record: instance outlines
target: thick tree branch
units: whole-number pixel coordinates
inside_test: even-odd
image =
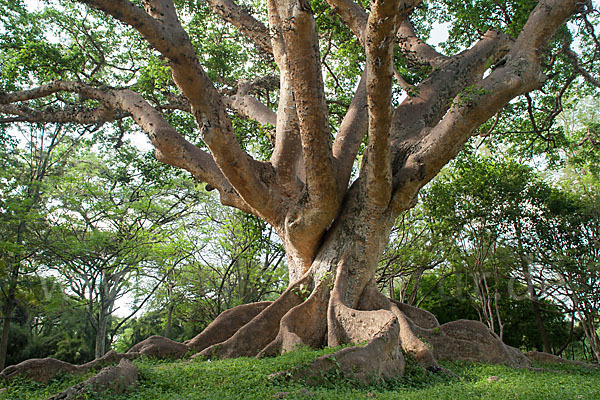
[[[282,69],[280,89],[280,98],[278,106],[277,115],[275,146],[271,159],[272,164],[277,172],[277,178],[287,196],[294,197],[298,194],[301,189],[302,183],[305,179],[302,148],[298,118],[295,105],[291,83],[289,79],[289,71]]]
[[[148,135],[155,148],[155,156],[159,161],[185,169],[192,173],[196,178],[209,184],[219,190],[223,204],[230,205],[247,212],[256,213],[237,193],[219,169],[211,156],[183,138],[164,118],[161,113],[155,109],[137,93],[129,90],[122,90],[106,93],[96,89],[86,90],[90,96],[118,107],[131,114],[134,120]]]
[[[366,70],[362,76],[351,103],[338,130],[333,146],[333,154],[336,161],[336,168],[341,188],[345,189],[349,181],[354,163],[361,144],[368,130],[368,114],[366,82]]]
[[[109,122],[115,120],[115,116],[131,116],[134,120],[148,135],[155,148],[155,155],[159,161],[182,168],[190,172],[198,179],[208,183],[219,190],[223,204],[233,206],[247,212],[255,212],[248,204],[243,201],[222,174],[211,156],[183,138],[164,118],[161,113],[138,94],[128,89],[97,88],[76,82],[57,81],[33,89],[11,93],[0,94],[0,112],[15,115],[20,115],[28,122],[44,122],[77,123],[83,124]],[[99,101],[101,105],[98,109],[64,110],[50,109],[36,110],[22,104],[6,104],[10,102],[19,102],[41,98],[59,92],[77,93],[87,98]]]
[[[556,29],[578,10],[579,4],[578,0],[542,0],[532,12],[526,25],[506,56],[502,64],[468,91],[458,95],[453,104],[439,124],[431,128],[423,127],[422,132],[426,135],[419,140],[419,145],[407,154],[406,161],[397,165],[403,165],[394,171],[394,185],[395,191],[392,206],[396,211],[408,208],[419,189],[436,175],[443,166],[458,153],[473,131],[502,108],[513,98],[521,94],[541,87],[545,79],[541,71],[541,54]],[[486,48],[486,41],[481,41],[476,47]]]
[[[172,0],[151,0],[146,3],[147,13],[127,0],[82,0],[82,1],[107,13],[138,30],[150,44],[168,59],[175,82],[187,98],[190,104],[192,112],[200,128],[202,136],[219,168],[236,191],[259,215],[272,223],[276,223],[281,218],[280,201],[277,191],[270,187],[268,180],[270,174],[268,165],[256,162],[247,153],[243,151],[238,143],[221,97],[201,66],[188,35],[179,22]]]
[[[508,52],[510,39],[507,35],[491,32],[487,32],[477,44],[470,49],[445,61],[441,68],[434,70],[432,74],[416,88],[418,95],[407,98],[394,112],[394,127],[392,133],[392,164],[396,170],[404,161],[408,154],[414,151],[419,142],[426,133],[437,124],[447,111],[450,105],[448,100],[454,97],[461,91],[477,82],[481,77],[489,62],[493,62],[504,56]]]
[[[293,104],[291,97],[287,97],[289,106],[295,106],[300,132],[305,175],[305,181],[302,193],[295,199],[295,203],[287,213],[285,221],[285,240],[299,245],[287,256],[289,261],[307,270],[312,262],[322,235],[338,212],[342,197],[336,177],[331,141],[331,132],[329,124],[319,52],[319,39],[314,18],[309,2],[305,0],[288,0],[277,3],[277,15],[281,23],[281,29],[289,71],[289,83],[293,90]],[[291,114],[289,121],[293,121]],[[289,108],[290,115],[293,110]]]
[[[271,38],[274,57],[280,71],[280,96],[277,113],[276,136],[275,145],[271,161],[277,173],[277,179],[283,189],[284,195],[295,198],[301,189],[301,181],[305,181],[305,174],[299,124],[289,66],[284,39],[282,33],[282,26],[281,21],[275,0],[268,0],[268,13],[272,34]]]
[[[369,143],[361,172],[365,182],[367,201],[377,207],[383,207],[387,205],[390,199],[392,178],[390,158],[390,130],[392,122],[392,106],[393,60],[394,36],[397,29],[397,20],[401,2],[375,0],[371,5],[371,11],[369,15],[366,32],[366,39],[367,100],[369,117],[368,128]]]
[[[101,124],[118,120],[129,116],[124,113],[118,113],[111,109],[101,108],[70,107],[64,108],[49,106],[40,110],[32,108],[22,104],[0,104],[0,114],[5,114],[15,116],[0,119],[0,123],[23,122],[48,123],[75,123],[87,125],[96,124]]]
[[[233,25],[241,32],[249,38],[261,48],[270,53],[273,52],[271,45],[268,28],[263,24],[250,15],[247,11],[239,7],[236,3],[231,0],[209,0],[208,2],[213,11],[225,20]]]
[[[327,0],[327,2],[353,32],[362,44],[364,45],[364,40],[363,36],[367,23],[368,17],[365,11],[357,4],[351,0]]]
[[[0,91],[0,104],[7,104],[36,99],[43,98],[62,91],[69,91],[73,86],[71,82],[53,81],[43,85],[29,89],[9,93]]]
[[[282,34],[284,39],[295,103],[299,123],[306,177],[306,184],[310,207],[327,209],[319,223],[323,227],[327,226],[337,211],[339,201],[333,163],[331,144],[331,132],[329,124],[319,52],[319,39],[313,14],[309,2],[305,0],[287,0],[277,4],[278,13],[282,23]]]
[[[440,67],[443,62],[449,58],[447,57],[437,51],[418,37],[414,31],[412,24],[408,18],[405,18],[400,25],[397,35],[399,45],[402,52],[409,61],[418,64],[428,64],[434,67]]]
[[[276,113],[274,112],[254,97],[249,95],[236,94],[236,95],[225,97],[224,100],[227,105],[239,113],[264,125],[268,124],[276,126]]]
[[[406,57],[414,63],[425,64],[429,64],[437,68],[447,57],[437,51],[432,47],[419,38],[418,38],[410,21],[406,17],[401,23],[397,33],[397,40],[401,50]],[[365,45],[363,36],[367,26],[368,14],[357,4],[351,0],[327,0],[328,3],[340,17],[350,28],[364,47]],[[405,2],[408,8],[412,9],[420,3],[420,0]],[[408,9],[402,11],[406,13]]]

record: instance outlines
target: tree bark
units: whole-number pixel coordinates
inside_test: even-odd
[[[2,335],[0,339],[0,370],[4,368],[6,362],[8,347],[8,341],[12,314],[14,310],[17,291],[17,287],[19,276],[21,271],[20,264],[21,261],[17,255],[13,255],[12,263],[9,261],[10,272],[8,289],[6,293],[4,312],[4,320],[2,326]],[[22,220],[17,227],[16,243],[19,247],[23,242],[23,237],[26,227],[26,223]],[[39,201],[39,189],[35,189],[33,196],[34,201]]]
[[[98,359],[102,357],[106,352],[106,336],[108,320],[108,316],[100,310],[98,315],[97,322],[97,326],[95,338],[95,358]]]
[[[0,370],[4,369],[7,355],[9,334],[11,322],[11,318],[14,307],[14,290],[9,290],[13,293],[8,294],[3,312],[4,312],[4,319],[2,325],[2,335],[0,341]]]
[[[547,353],[552,353],[549,340],[543,321],[539,304],[539,299],[532,281],[530,271],[525,258],[522,240],[522,232],[520,222],[515,221],[514,225],[517,238],[519,261],[521,265],[521,269],[525,279],[530,301],[531,301],[533,309],[543,346],[544,350],[543,351]]]
[[[171,327],[172,323],[172,316],[174,308],[174,305],[170,303],[168,307],[167,316],[167,321],[166,323],[164,335],[166,338],[170,338]]]

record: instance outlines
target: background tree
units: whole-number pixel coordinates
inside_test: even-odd
[[[4,366],[7,350],[11,319],[22,282],[25,277],[36,271],[37,265],[32,258],[40,250],[39,243],[34,234],[36,228],[40,229],[46,224],[42,212],[45,204],[48,200],[51,189],[48,185],[48,180],[62,173],[62,169],[65,162],[77,141],[77,134],[71,136],[67,127],[41,125],[24,127],[19,130],[18,139],[11,139],[4,130],[1,137],[0,162],[0,208],[2,212],[0,216],[0,286],[3,306],[2,310],[3,322],[0,343],[0,367]]]
[[[272,230],[261,220],[221,207],[212,200],[207,200],[199,211],[178,222],[184,222],[185,227],[176,233],[180,238],[170,237],[172,242],[182,246],[178,251],[183,253],[172,259],[182,261],[171,270],[163,285],[159,286],[149,305],[147,314],[125,325],[125,331],[120,335],[119,349],[127,349],[151,335],[163,335],[174,340],[183,341],[191,339],[224,311],[239,305],[276,299],[287,287],[287,276],[283,260],[285,255],[280,244],[274,241]],[[170,262],[163,263],[171,269]]]
[[[450,276],[454,272],[445,273],[441,271],[446,265],[446,248],[451,242],[440,235],[440,231],[434,228],[435,222],[423,211],[423,204],[421,200],[415,207],[402,214],[391,231],[390,240],[380,260],[377,276],[377,284],[382,291],[387,288],[389,296],[404,303],[418,307],[423,299],[423,294],[420,289],[420,284],[425,274],[434,270],[439,274],[440,282]]]
[[[415,320],[425,323],[429,319],[381,296],[373,280],[380,256],[397,216],[414,205],[418,193],[458,152],[475,131],[521,94],[531,111],[553,98],[555,105],[579,75],[595,86],[594,71],[585,69],[596,54],[593,40],[582,47],[582,54],[573,53],[574,27],[580,25],[594,38],[593,26],[587,16],[594,11],[591,2],[556,0],[459,3],[446,1],[376,1],[366,7],[348,0],[328,0],[328,4],[293,0],[267,1],[267,8],[253,10],[228,1],[211,1],[207,5],[175,4],[168,0],[150,0],[138,5],[125,0],[85,0],[91,9],[69,4],[60,15],[50,10],[48,27],[73,22],[75,28],[61,46],[51,46],[57,63],[72,54],[83,55],[65,69],[53,69],[33,82],[15,79],[3,84],[0,107],[6,121],[102,123],[133,121],[152,140],[158,160],[184,169],[219,192],[221,202],[261,218],[275,229],[286,251],[291,286],[277,300],[229,338],[202,351],[215,357],[272,354],[299,346],[367,342],[367,346],[348,349],[335,356],[344,370],[390,375],[401,372],[404,363],[398,345],[428,367],[436,367],[435,357],[453,357],[447,352],[457,340],[457,324],[419,330]],[[260,123],[274,125],[270,152],[257,152],[256,147],[235,133],[239,123],[231,111]],[[420,39],[428,27],[431,9],[451,21],[451,36],[444,55]],[[256,44],[230,63],[203,39],[218,33],[225,53],[234,48],[238,32]],[[477,354],[517,364],[522,361],[517,353],[497,343],[498,352],[482,350],[480,342],[464,341]],[[152,79],[132,68],[128,58],[119,57],[120,46],[109,46],[117,34],[125,38],[128,54],[145,63]],[[253,74],[280,76],[275,112],[265,80],[245,80],[247,65]],[[10,48],[13,54],[26,58],[27,35],[24,42]],[[18,17],[31,14],[16,10],[6,18],[11,28]],[[350,180],[359,152],[361,164],[356,179]],[[217,23],[207,9],[224,19],[229,25]],[[526,95],[545,86],[548,95]],[[433,347],[433,352],[418,338],[424,334]],[[79,23],[72,16],[76,12],[89,16]],[[346,76],[336,73],[335,67],[349,68]],[[18,68],[10,62],[2,76]],[[340,96],[342,109],[330,106]],[[402,91],[412,94],[403,99],[396,95]],[[257,90],[266,104],[252,96]],[[534,137],[546,131],[532,128]],[[254,130],[264,140],[264,130]],[[483,329],[473,323],[467,329]]]
[[[600,288],[599,263],[600,247],[597,239],[599,224],[597,208],[598,195],[592,196],[576,197],[571,194],[562,192],[552,197],[552,208],[538,229],[541,242],[540,262],[549,269],[549,275],[544,283],[551,289],[554,296],[557,300],[563,302],[568,299],[565,305],[566,310],[573,312],[573,318],[577,317],[580,322],[589,346],[597,361],[600,361],[599,354],[598,317],[600,313]]]
[[[210,209],[210,204],[206,209],[206,218],[210,218],[203,226],[201,232],[205,239],[205,246],[201,252],[196,253],[198,267],[192,269],[189,281],[192,285],[186,293],[194,294],[205,301],[207,307],[206,322],[211,321],[223,311],[238,305],[272,299],[272,294],[282,292],[287,286],[287,278],[283,266],[284,252],[280,244],[276,242],[273,229],[257,218],[221,208]]]
[[[9,334],[9,343],[7,355],[7,364],[12,365],[31,358],[53,357],[68,362],[81,364],[94,358],[94,333],[87,321],[85,310],[77,299],[66,293],[67,288],[63,286],[53,278],[28,275],[22,278],[16,302],[16,308],[13,314],[13,320]]]
[[[545,352],[551,352],[549,340],[541,316],[538,290],[534,285],[531,274],[536,265],[539,239],[535,231],[540,215],[547,211],[547,199],[553,190],[537,176],[530,167],[523,166],[513,161],[498,161],[488,157],[469,155],[460,158],[447,173],[435,182],[428,190],[425,200],[426,206],[433,219],[440,222],[438,228],[442,230],[444,236],[453,238],[455,245],[447,256],[471,273],[475,285],[481,315],[489,327],[503,336],[503,323],[499,307],[499,287],[511,276],[520,278],[526,285]],[[537,275],[542,275],[544,271],[538,271]]]
[[[44,241],[42,262],[59,272],[61,277],[79,299],[86,304],[87,317],[96,333],[96,358],[102,357],[106,351],[107,329],[117,301],[133,289],[135,278],[145,275],[145,269],[151,269],[155,255],[160,254],[156,248],[161,242],[168,242],[174,221],[190,213],[198,198],[194,188],[189,181],[182,182],[152,181],[144,173],[145,166],[139,162],[132,149],[123,144],[118,153],[105,149],[103,157],[83,146],[66,168],[66,172],[54,183],[57,193],[46,210],[48,222],[52,226],[48,232],[42,232]]]

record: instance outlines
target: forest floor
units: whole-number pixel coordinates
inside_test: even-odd
[[[404,377],[369,386],[359,386],[334,374],[324,377],[324,383],[319,386],[308,386],[300,382],[292,382],[282,375],[273,378],[272,374],[301,365],[307,365],[318,356],[332,350],[300,350],[279,357],[262,359],[244,358],[214,361],[206,360],[155,361],[144,359],[133,362],[139,367],[139,386],[121,395],[105,393],[101,396],[93,394],[85,398],[103,400],[120,400],[259,399],[484,399],[544,399],[582,399],[595,400],[600,399],[600,369],[592,369],[576,366],[554,365],[535,365],[538,369],[516,369],[496,365],[446,362],[441,365],[454,373],[431,373],[409,360]],[[83,376],[66,375],[56,378],[47,386],[23,380],[16,380],[8,384],[0,382],[0,399],[25,400],[45,399],[59,393],[68,387],[89,378],[94,373]]]

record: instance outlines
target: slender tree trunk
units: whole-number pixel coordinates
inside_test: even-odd
[[[8,344],[9,333],[11,321],[11,316],[14,309],[14,290],[10,290],[9,294],[7,297],[4,310],[4,320],[2,326],[2,334],[0,342],[0,371],[4,369],[6,361]]]
[[[8,339],[10,327],[10,319],[13,311],[14,311],[17,287],[20,271],[20,260],[18,253],[10,257],[8,265],[11,272],[9,282],[5,305],[2,335],[0,342],[0,371],[5,367],[8,345]],[[19,224],[17,230],[16,241],[17,247],[23,244],[23,236],[26,229],[26,222],[22,220]],[[33,194],[34,201],[39,201],[39,191],[37,190]]]
[[[551,353],[551,348],[549,340],[543,321],[539,304],[539,299],[531,279],[531,276],[528,265],[525,259],[524,250],[522,242],[522,233],[520,224],[517,220],[514,224],[518,247],[519,256],[522,272],[525,278],[529,296],[533,309],[544,350],[547,353]]]
[[[560,349],[556,352],[556,355],[559,356],[561,355],[571,342],[574,335],[574,325],[575,315],[573,311],[571,318],[571,323],[570,328],[569,335],[567,339]]]
[[[168,307],[167,322],[166,324],[164,336],[168,338],[170,338],[170,334],[172,322],[172,316],[174,308],[175,307],[171,304],[170,303]]]
[[[544,348],[544,352],[551,353],[550,343],[541,315],[541,311],[539,305],[539,300],[528,274],[527,276],[527,285],[534,313],[542,342]]]
[[[594,344],[593,349],[597,364],[598,363],[600,363],[600,338],[599,338],[596,330],[594,330],[592,334],[593,342]]]
[[[102,357],[106,352],[106,334],[108,322],[108,315],[100,309],[97,321],[97,326],[95,344],[95,358],[98,359]]]
[[[590,351],[595,359],[596,362],[600,363],[600,341],[597,333],[596,328],[591,318],[587,313],[583,313],[584,319],[582,325],[583,325],[585,334],[589,342]]]

